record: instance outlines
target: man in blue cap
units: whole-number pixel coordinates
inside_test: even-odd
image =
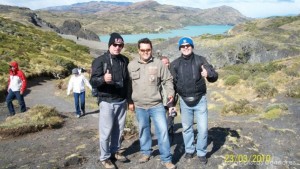
[[[218,77],[217,73],[212,66],[207,61],[204,56],[197,55],[193,53],[194,45],[193,40],[188,37],[184,37],[179,40],[178,45],[179,49],[181,52],[181,56],[172,62],[171,65],[170,70],[173,77],[174,86],[175,90],[179,95],[181,113],[181,117],[183,132],[182,130],[185,147],[185,158],[189,159],[193,158],[195,151],[201,164],[206,164],[207,162],[206,155],[207,151],[208,123],[208,115],[206,95],[206,87],[205,78],[209,82],[213,82],[217,81]],[[198,133],[196,147],[194,144],[194,133],[193,129],[194,117],[196,118],[197,123],[197,127]]]

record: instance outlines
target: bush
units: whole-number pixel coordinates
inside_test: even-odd
[[[278,93],[278,91],[275,87],[271,86],[268,82],[263,82],[259,84],[255,87],[255,90],[258,94],[259,96],[264,97],[271,97],[276,96],[274,95]]]
[[[265,112],[272,111],[270,110],[274,109],[288,110],[288,105],[284,103],[280,103],[282,104],[272,104],[267,106]]]
[[[48,128],[56,128],[61,127],[63,123],[63,119],[55,109],[55,108],[44,106],[38,105],[28,110],[27,112],[23,113],[16,114],[15,116],[7,118],[6,121],[0,124],[0,135],[5,137],[22,135],[28,133],[40,131],[41,129]]]
[[[240,100],[235,103],[226,104],[226,105],[222,108],[221,113],[226,115],[231,114],[251,114],[256,113],[259,111],[252,105],[251,105],[249,101],[245,99],[242,99]]]
[[[294,98],[300,98],[300,85],[298,85],[300,84],[289,87],[287,92],[287,96]]]
[[[298,69],[297,69],[293,67],[292,68],[288,68],[283,71],[289,76],[294,77],[299,77],[299,74]]]
[[[239,81],[240,77],[237,75],[232,75],[228,76],[225,80],[224,84],[227,86],[232,86],[236,85]]]
[[[126,117],[125,126],[124,135],[132,135],[137,133],[137,126],[135,124],[135,113],[134,113],[130,111],[129,110]]]

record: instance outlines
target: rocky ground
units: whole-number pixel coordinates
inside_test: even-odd
[[[272,169],[285,169],[290,168],[295,169],[300,167],[300,159],[299,146],[300,139],[299,132],[300,100],[287,98],[279,95],[276,99],[281,103],[286,103],[289,108],[288,113],[275,120],[257,119],[257,115],[231,116],[222,116],[219,111],[209,111],[208,149],[208,162],[206,166],[200,166],[197,159],[188,160],[184,159],[184,148],[181,132],[180,115],[176,117],[176,122],[175,126],[176,132],[172,145],[173,161],[179,169],[191,169],[206,168],[210,169],[221,168]],[[97,109],[88,109],[87,115],[81,118],[75,118],[73,102],[64,99],[56,95],[55,80],[44,78],[40,78],[30,82],[25,98],[26,103],[29,108],[37,104],[43,104],[56,107],[65,118],[65,123],[63,127],[58,129],[48,129],[14,138],[4,139],[0,139],[0,168],[7,168],[11,169],[18,168],[30,169],[41,168],[48,168],[97,169],[102,167],[98,160],[99,155],[98,114]],[[157,140],[153,134],[153,155],[150,161],[144,164],[138,164],[139,155],[139,144],[137,136],[127,137],[123,142],[123,153],[128,157],[129,161],[125,163],[115,161],[114,164],[120,169],[160,169],[164,167],[160,164]],[[0,103],[0,122],[5,121],[7,110],[5,103]],[[210,105],[216,102],[208,97]],[[219,89],[209,88],[209,91],[214,91]],[[262,102],[256,104],[267,104]]]

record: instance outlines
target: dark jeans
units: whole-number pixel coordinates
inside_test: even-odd
[[[174,135],[174,117],[170,116],[169,117],[168,107],[165,107],[165,109],[167,113],[167,127],[169,136],[170,144],[172,144],[174,137],[173,139]]]
[[[23,95],[20,94],[20,91],[15,91],[15,92],[10,89],[6,98],[6,101],[7,105],[10,115],[15,115],[15,110],[12,102],[16,97],[18,101],[20,106],[20,110],[21,112],[25,112],[26,111],[26,107]]]
[[[74,97],[75,106],[76,112],[77,115],[81,115],[81,112],[82,110],[82,113],[85,113],[85,90],[84,92],[78,93],[73,93]],[[80,100],[80,107],[79,104],[79,98]],[[79,110],[81,109],[81,111]]]

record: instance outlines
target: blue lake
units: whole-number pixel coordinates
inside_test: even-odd
[[[152,40],[153,39],[163,38],[164,39],[172,38],[178,36],[180,37],[185,36],[194,37],[192,36],[197,36],[208,33],[211,34],[222,34],[224,33],[233,27],[234,26],[226,25],[206,25],[202,26],[188,26],[180,29],[172,30],[171,30],[167,32],[157,33],[152,33],[146,34],[148,33],[142,34],[131,34],[121,35],[124,39],[125,43],[136,43],[141,39],[146,37]],[[108,42],[110,37],[109,35],[100,35],[99,37],[102,42]]]

